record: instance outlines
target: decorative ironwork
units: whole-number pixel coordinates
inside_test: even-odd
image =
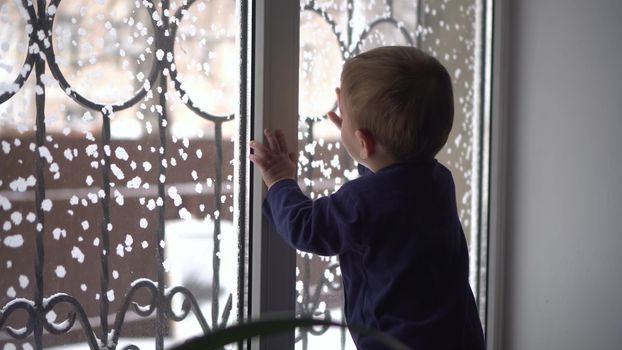
[[[110,219],[110,177],[111,167],[110,152],[104,151],[101,171],[103,187],[100,259],[100,320],[101,334],[96,335],[84,309],[77,299],[68,294],[60,293],[45,297],[43,270],[45,259],[45,249],[43,241],[45,218],[42,203],[46,197],[46,187],[44,181],[44,164],[41,156],[35,156],[36,176],[35,198],[37,227],[35,234],[35,287],[33,300],[18,298],[10,301],[0,309],[0,331],[4,329],[9,336],[16,339],[24,339],[33,335],[35,349],[43,349],[43,330],[56,335],[68,333],[78,320],[90,349],[116,349],[128,309],[144,318],[156,313],[156,325],[155,348],[163,350],[166,322],[184,320],[190,313],[194,314],[204,333],[225,326],[229,320],[233,302],[232,293],[221,311],[218,299],[220,262],[218,256],[220,249],[221,218],[214,217],[213,248],[213,278],[211,327],[199,308],[197,300],[187,288],[182,286],[166,289],[163,264],[164,258],[163,244],[157,246],[157,280],[143,279],[135,280],[128,288],[121,308],[116,314],[116,318],[111,328],[108,321],[110,304],[106,294],[109,289],[110,272],[108,263]],[[52,30],[55,18],[62,0],[53,0],[48,4],[43,0],[22,0],[22,5],[28,15],[27,23],[34,29],[29,33],[29,48],[21,72],[14,81],[15,88],[0,94],[0,104],[6,102],[22,88],[34,69],[37,86],[43,89],[36,94],[36,147],[43,147],[46,134],[45,111],[45,84],[41,81],[47,65],[62,89],[69,97],[88,109],[102,114],[102,149],[109,150],[111,137],[110,119],[112,114],[135,105],[146,96],[152,87],[157,87],[157,98],[161,108],[159,115],[159,141],[160,145],[158,173],[162,179],[166,174],[166,167],[162,164],[166,153],[167,115],[166,101],[167,81],[171,80],[183,103],[198,116],[212,122],[215,128],[215,168],[214,203],[216,210],[221,211],[223,148],[222,124],[233,119],[235,115],[214,115],[198,107],[183,88],[175,66],[174,41],[179,25],[187,11],[196,1],[189,0],[169,15],[170,4],[168,0],[156,3],[152,0],[142,1],[148,11],[155,37],[153,53],[161,51],[173,53],[171,59],[155,59],[144,85],[133,96],[123,103],[105,105],[90,100],[73,89],[57,64],[53,45]],[[246,239],[242,230],[239,237],[238,319],[244,319],[244,300],[243,296],[245,267],[244,252]],[[240,59],[244,68],[247,56],[247,1],[238,1],[236,6],[240,17]],[[72,310],[64,321],[59,323],[50,322],[45,316],[60,304],[68,304]],[[246,119],[246,73],[246,68],[240,70],[240,117]],[[24,328],[16,329],[7,325],[8,320],[17,310],[23,310],[29,316]],[[165,205],[159,205],[156,234],[159,242],[165,239],[164,218]],[[139,290],[147,291],[150,300],[145,306],[133,301]],[[173,311],[172,300],[176,295],[183,298],[181,311]],[[158,180],[158,197],[165,201],[165,183]],[[134,345],[128,345],[123,349],[139,349]],[[245,218],[237,218],[242,224]]]

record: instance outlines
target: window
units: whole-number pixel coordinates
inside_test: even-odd
[[[335,128],[326,121],[326,113],[335,108],[334,91],[344,59],[379,45],[415,45],[435,54],[447,67],[454,80],[456,114],[452,135],[438,158],[454,172],[460,215],[471,251],[471,283],[484,318],[486,296],[486,236],[488,125],[486,94],[487,46],[485,13],[490,4],[485,0],[413,1],[304,0],[246,1],[225,0],[169,1],[23,1],[13,0],[0,3],[0,276],[0,349],[83,348],[162,348],[213,329],[276,311],[342,320],[339,260],[290,251],[261,219],[261,183],[246,161],[246,141],[265,126],[283,128],[292,144],[298,140],[300,183],[311,197],[326,196],[357,175],[354,165],[341,145]],[[262,349],[281,344],[307,350],[337,344],[344,349],[352,348],[348,333],[337,329],[312,329],[261,342]]]

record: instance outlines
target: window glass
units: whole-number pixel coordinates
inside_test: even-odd
[[[480,232],[481,164],[481,137],[480,132],[482,117],[480,95],[483,57],[481,32],[484,24],[482,14],[484,4],[481,0],[425,1],[407,1],[301,0],[300,27],[299,165],[299,183],[311,198],[329,195],[346,182],[358,176],[355,165],[340,142],[338,131],[326,117],[326,113],[336,109],[335,90],[338,85],[342,64],[347,58],[375,47],[389,45],[409,45],[416,46],[434,55],[446,66],[453,80],[455,103],[455,116],[453,130],[445,147],[437,157],[452,171],[456,185],[458,211],[469,245],[471,262],[470,279],[475,295],[486,295],[480,280],[485,280],[485,268],[482,250],[486,240]],[[342,321],[342,289],[338,258],[316,256],[298,251],[296,292],[298,314]],[[334,344],[341,344],[341,348],[353,348],[350,337],[343,330],[329,329],[315,329],[297,333],[297,348],[304,349],[327,347],[334,348]],[[479,298],[480,310],[484,300]]]
[[[142,349],[159,348],[237,321],[241,304],[238,278],[245,266],[238,253],[238,231],[233,221],[236,208],[234,169],[235,114],[240,100],[238,50],[239,22],[236,18],[236,1],[55,1],[41,9],[27,1],[0,1],[0,277],[0,349],[85,348],[85,342],[111,344],[118,342],[118,349],[133,344]],[[48,31],[33,25],[42,13],[50,20]],[[39,318],[43,320],[44,330],[28,323]],[[35,64],[45,71],[37,75]]]

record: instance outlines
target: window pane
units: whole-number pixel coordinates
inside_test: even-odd
[[[238,250],[239,231],[233,217],[239,209],[233,192],[243,192],[234,176],[235,116],[240,99],[238,58],[240,23],[236,16],[237,1],[228,0],[159,2],[110,0],[106,1],[66,1],[40,9],[21,1],[0,2],[0,231],[0,349],[42,348],[85,349],[85,341],[96,347],[114,343],[121,349],[133,343],[142,349],[159,348],[237,321],[243,307],[238,277],[247,270]],[[50,28],[39,28],[33,25],[42,12],[51,19]],[[28,321],[43,320],[43,326],[28,326]]]
[[[375,47],[389,45],[413,45],[433,54],[446,66],[453,79],[456,112],[453,129],[446,147],[438,154],[438,159],[452,170],[456,186],[459,215],[470,247],[471,269],[471,284],[476,295],[486,295],[479,281],[485,279],[485,268],[480,245],[487,241],[480,232],[480,199],[482,195],[480,158],[482,150],[480,130],[482,118],[480,97],[483,57],[481,32],[483,27],[483,0],[425,1],[377,1],[373,2],[346,0],[323,1],[301,0],[300,43],[299,179],[301,187],[314,199],[334,192],[346,181],[357,177],[358,173],[355,166],[340,143],[338,131],[326,117],[326,113],[336,109],[335,89],[339,84],[341,66],[347,58]],[[326,258],[299,252],[297,260],[297,313],[336,320],[342,320],[342,290],[338,259],[334,257]],[[305,349],[333,347],[341,342],[342,348],[353,348],[350,337],[339,330],[316,329],[310,332],[298,332],[297,337],[297,348]]]

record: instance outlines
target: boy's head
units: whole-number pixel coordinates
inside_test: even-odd
[[[454,109],[451,79],[446,69],[433,57],[413,47],[390,46],[373,49],[348,60],[344,65],[341,77],[341,108],[346,110],[354,130],[360,130],[370,135],[378,146],[382,147],[397,161],[416,161],[433,159],[445,144],[452,126]]]

